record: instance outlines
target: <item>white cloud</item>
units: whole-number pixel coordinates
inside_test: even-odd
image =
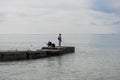
[[[32,34],[37,33],[35,34],[44,33],[60,33],[58,32],[64,33],[68,33],[66,34],[72,33],[70,34],[83,33],[85,34],[90,33],[96,33],[100,34],[105,33],[115,33],[116,30],[114,26],[119,26],[120,24],[119,25],[120,20],[118,16],[120,16],[119,14],[116,15],[119,5],[120,4],[116,5],[112,2],[110,2],[109,6],[113,8],[109,8],[111,9],[116,9],[115,13],[106,13],[101,5],[94,4],[99,0],[59,0],[61,1],[53,0],[11,0],[0,0],[0,13],[4,13],[4,14],[0,16],[0,22],[1,20],[4,22],[0,23],[0,33],[21,33]],[[104,5],[108,6],[106,5],[109,5],[105,3]],[[100,2],[102,0],[98,1]],[[112,1],[114,0],[109,0]]]

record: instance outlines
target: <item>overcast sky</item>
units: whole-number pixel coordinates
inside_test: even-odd
[[[103,34],[120,33],[120,0],[0,0],[0,34],[56,34],[60,33],[65,34]]]

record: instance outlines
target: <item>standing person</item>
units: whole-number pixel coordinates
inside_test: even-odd
[[[58,37],[59,45],[60,46],[61,46],[62,38],[60,33]]]

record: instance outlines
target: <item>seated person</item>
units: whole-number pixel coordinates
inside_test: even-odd
[[[52,46],[52,42],[50,41],[47,43],[48,47],[51,47]]]
[[[55,47],[55,44],[50,41],[47,43],[48,47]]]

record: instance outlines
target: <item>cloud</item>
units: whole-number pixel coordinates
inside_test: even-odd
[[[5,13],[0,12],[0,23],[4,22],[5,17]]]
[[[2,28],[0,26],[0,32],[3,33],[26,33],[30,34],[38,33],[36,34],[43,33],[58,33],[58,32],[70,34],[69,33],[75,34],[73,33],[93,33],[97,34],[102,33],[112,33],[116,31],[116,27],[113,26],[118,26],[120,25],[119,12],[120,11],[118,7],[120,7],[119,5],[120,1],[118,0],[114,1],[116,0],[59,0],[61,1],[53,0],[16,0],[0,0],[0,21],[3,21],[0,25]]]
[[[95,2],[94,0],[94,5],[91,7],[95,10],[96,10],[108,13],[112,13],[119,14],[120,12],[120,0],[103,0],[105,1],[101,0],[96,0]]]
[[[119,25],[120,25],[120,21],[117,21],[112,24]]]

